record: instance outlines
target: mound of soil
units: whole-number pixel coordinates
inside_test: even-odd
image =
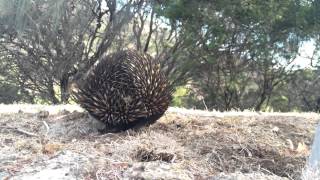
[[[0,179],[184,179],[219,179],[223,180],[244,179],[300,179],[302,170],[308,156],[314,132],[319,116],[314,113],[272,113],[230,112],[225,113],[185,110],[172,108],[156,123],[151,126],[135,131],[131,130],[115,134],[100,134],[99,129],[103,127],[101,123],[91,118],[77,107],[61,106],[58,111],[54,108],[47,106],[24,105],[22,109],[17,106],[13,112],[7,111],[0,112]]]

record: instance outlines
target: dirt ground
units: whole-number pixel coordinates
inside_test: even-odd
[[[184,179],[255,179],[301,179],[301,173],[306,163],[319,115],[315,113],[266,113],[244,112],[230,112],[224,113],[172,108],[156,123],[149,127],[143,128],[137,131],[130,130],[125,132],[113,134],[99,134],[98,129],[103,125],[89,117],[87,113],[77,106],[68,105],[62,106],[16,105],[0,105],[0,179]]]

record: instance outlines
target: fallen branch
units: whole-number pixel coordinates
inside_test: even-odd
[[[39,135],[32,133],[22,129],[13,127],[5,126],[0,126],[0,129],[10,129],[22,134],[32,137],[39,137]]]

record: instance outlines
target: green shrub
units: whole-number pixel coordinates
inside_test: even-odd
[[[9,104],[16,102],[18,102],[22,100],[22,97],[19,92],[19,88],[17,86],[7,83],[4,83],[0,84],[0,103]]]

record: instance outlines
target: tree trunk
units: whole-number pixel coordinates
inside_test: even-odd
[[[61,103],[67,103],[69,99],[70,96],[69,91],[69,76],[66,74],[64,74],[60,80],[60,85],[61,99]]]
[[[54,104],[59,104],[59,100],[56,98],[53,85],[49,87],[49,97],[50,101]]]
[[[255,110],[256,111],[260,111],[262,106],[262,105],[266,99],[266,97],[267,99],[266,94],[264,90],[260,97],[259,103],[256,105]]]

